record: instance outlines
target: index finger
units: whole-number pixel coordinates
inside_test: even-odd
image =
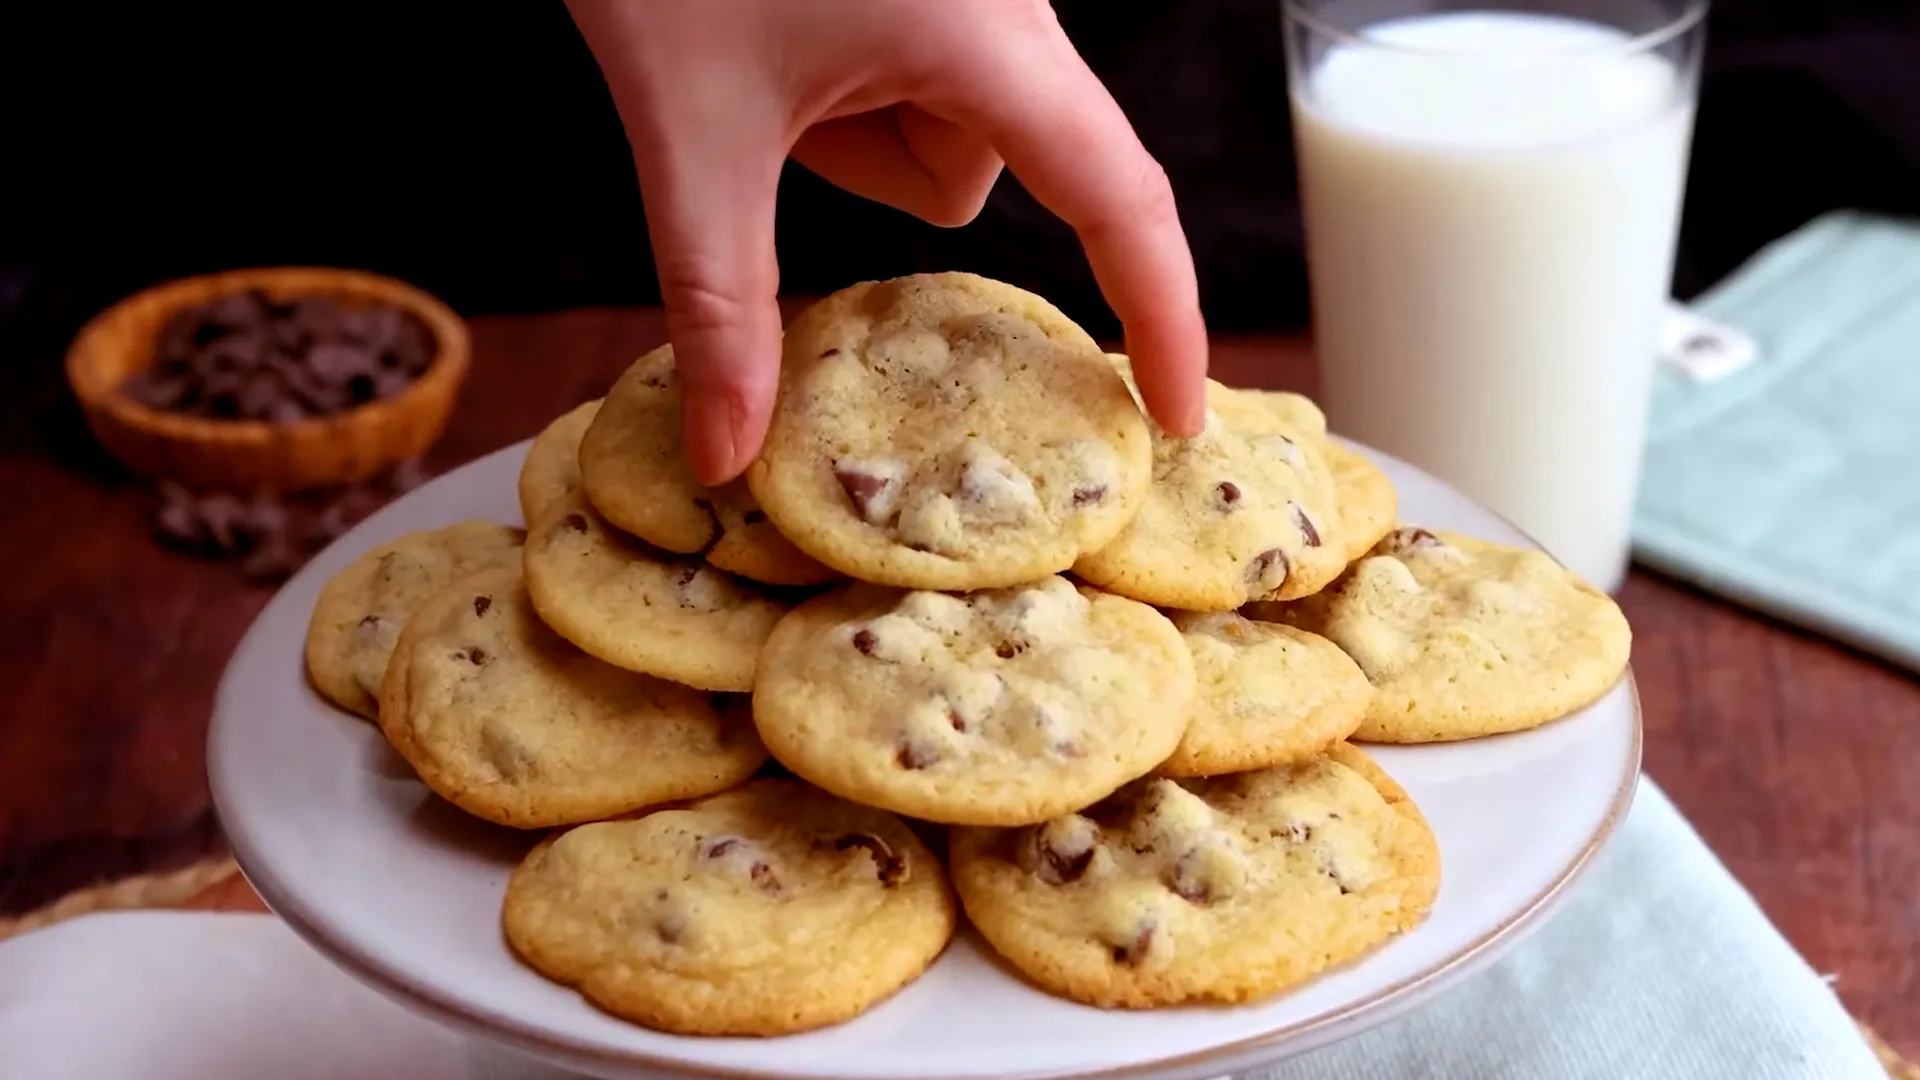
[[[1135,378],[1150,413],[1165,431],[1180,438],[1197,434],[1204,424],[1208,348],[1193,259],[1165,172],[1144,147],[1122,111],[1056,25],[1050,33],[1018,46],[1000,40],[991,54],[979,53],[971,61],[990,70],[969,72],[955,84],[967,88],[968,97],[953,103],[986,132],[1008,167],[1036,199],[1075,229],[1105,299],[1122,321]]]

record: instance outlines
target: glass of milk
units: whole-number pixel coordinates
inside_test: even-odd
[[[1289,75],[1323,401],[1332,429],[1419,465],[1514,521],[1579,575],[1612,592],[1624,578],[1658,327],[1669,290],[1703,35],[1705,0],[1543,0],[1533,3],[1436,0],[1284,0]]]

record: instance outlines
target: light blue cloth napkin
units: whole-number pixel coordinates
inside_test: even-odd
[[[1623,829],[1560,913],[1512,955],[1426,1009],[1360,1037],[1251,1075],[1256,1080],[1869,1080],[1887,1077],[1830,989],[1789,945],[1658,788],[1644,779]]]
[[[1261,1080],[1886,1080],[1834,994],[1780,936],[1658,789],[1645,782],[1622,829],[1551,921],[1494,966],[1418,1012],[1345,1042],[1250,1075]],[[367,1077],[419,1080],[561,1080],[566,1074],[470,1042],[398,1007],[334,968],[269,917],[188,913],[94,915],[0,943],[0,1076],[12,1080],[338,1080]]]
[[[1656,375],[1647,454],[1634,527],[1635,555],[1641,562],[1713,592],[1920,671],[1920,226],[1851,213],[1824,216],[1765,250],[1691,307],[1704,317],[1748,333],[1760,347],[1754,363],[1719,380],[1696,382],[1677,368],[1665,367]]]

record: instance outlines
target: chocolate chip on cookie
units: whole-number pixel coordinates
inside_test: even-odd
[[[859,517],[869,524],[882,525],[891,520],[895,504],[907,472],[905,463],[896,459],[838,459],[832,465],[834,474]]]
[[[1024,830],[1025,842],[1020,850],[1021,864],[1041,880],[1053,885],[1064,885],[1078,880],[1086,874],[1098,850],[1100,839],[1099,825],[1080,815],[1067,815]]]
[[[874,861],[878,878],[883,885],[890,888],[897,887],[907,879],[908,864],[880,837],[871,833],[850,833],[838,837],[834,842],[834,848],[840,852],[857,848],[865,851]]]

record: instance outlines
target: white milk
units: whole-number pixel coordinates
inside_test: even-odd
[[[1581,576],[1610,591],[1623,577],[1658,321],[1668,290],[1692,115],[1691,93],[1673,65],[1656,55],[1622,51],[1627,35],[1597,24],[1523,13],[1470,12],[1421,16],[1369,26],[1367,36],[1411,51],[1336,45],[1294,88],[1294,114],[1325,407],[1336,430],[1423,466],[1518,523]],[[1578,54],[1542,61],[1541,52]]]

